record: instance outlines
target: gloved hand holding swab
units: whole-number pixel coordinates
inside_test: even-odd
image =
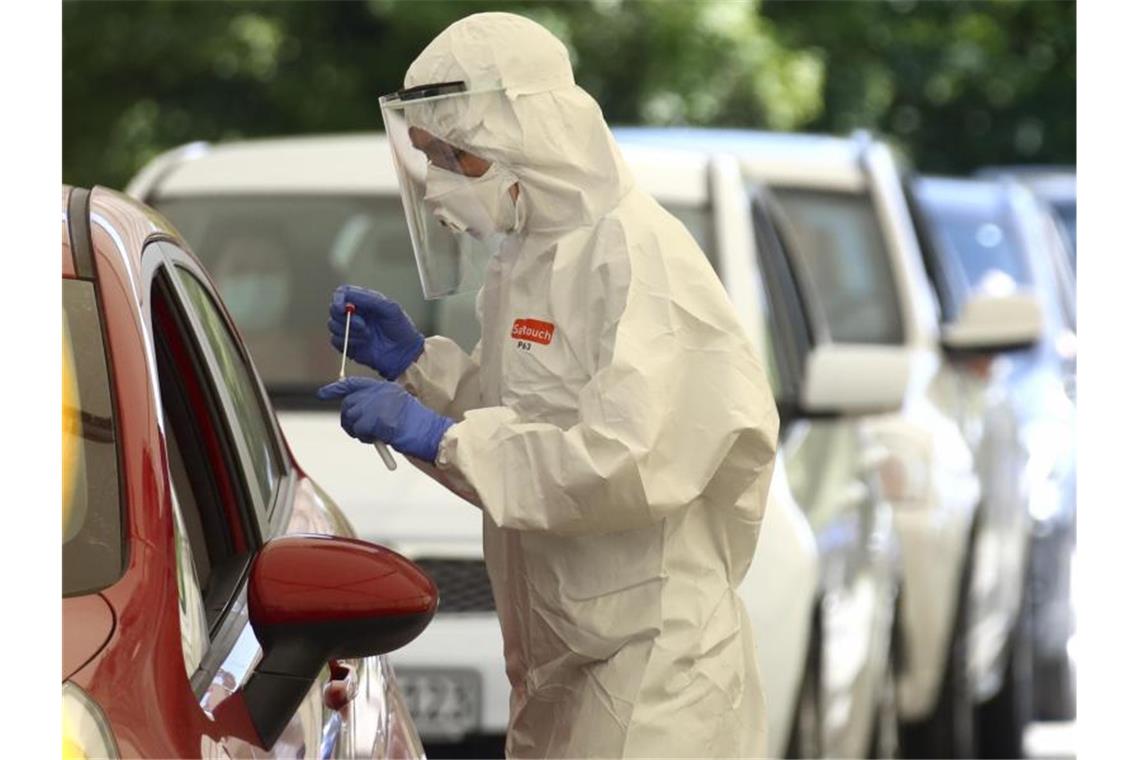
[[[342,360],[338,379],[343,380],[345,376],[346,363],[352,317],[355,312],[355,306],[351,303],[347,303],[345,307],[346,320],[345,321],[345,335],[342,352]],[[391,471],[396,470],[396,463],[387,445],[381,442],[375,442],[374,446],[387,467]]]

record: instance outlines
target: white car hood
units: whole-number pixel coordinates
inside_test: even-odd
[[[278,417],[290,448],[302,470],[325,490],[346,515],[360,538],[385,545],[411,557],[482,557],[482,514],[477,508],[452,493],[394,452],[398,464],[395,472],[387,469],[373,446],[360,443],[341,430],[337,411],[280,411]]]

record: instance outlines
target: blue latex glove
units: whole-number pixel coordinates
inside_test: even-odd
[[[348,356],[355,361],[372,368],[388,380],[396,380],[419,356],[424,346],[424,338],[398,303],[378,292],[350,285],[341,285],[334,291],[329,310],[328,328],[330,333],[330,343],[338,353],[343,350],[346,318],[346,303],[355,305],[348,345]]]
[[[319,388],[317,397],[324,400],[343,398],[341,409],[341,426],[350,436],[367,443],[383,440],[402,453],[430,462],[435,461],[441,439],[454,420],[438,414],[425,406],[401,387],[391,382],[359,377],[349,377]]]

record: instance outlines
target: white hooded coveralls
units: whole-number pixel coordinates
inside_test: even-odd
[[[517,15],[490,13],[470,16],[444,30],[409,67],[404,87],[463,80],[478,95],[434,104],[417,118],[434,136],[511,169],[519,178],[523,224],[490,262],[479,300],[481,339],[470,357],[450,339],[434,336],[400,381],[430,407],[457,420],[442,440],[434,474],[484,510],[484,554],[502,627],[512,698],[507,750],[510,756],[610,757],[631,756],[709,757],[756,756],[764,754],[764,713],[754,638],[743,603],[735,592],[753,559],[773,465],[778,421],[762,362],[747,338],[713,269],[684,226],[634,185],[595,101],[575,84],[565,46],[542,27]]]

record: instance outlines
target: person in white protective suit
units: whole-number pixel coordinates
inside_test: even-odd
[[[491,249],[478,304],[482,338],[470,356],[444,336],[424,339],[396,303],[377,293],[349,286],[338,288],[330,308],[330,343],[341,350],[347,303],[355,305],[348,352],[389,379],[348,378],[321,389],[322,398],[342,398],[342,426],[361,441],[387,441],[483,510],[485,558],[501,623],[512,697],[507,749],[509,756],[611,757],[628,756],[710,757],[758,756],[764,753],[764,711],[753,632],[737,589],[749,567],[757,543],[777,442],[778,420],[761,358],[748,340],[713,269],[684,226],[635,185],[595,101],[575,84],[566,48],[532,20],[505,13],[482,13],[462,19],[439,34],[410,66],[402,90],[381,101],[427,295],[454,291],[473,245]]]

